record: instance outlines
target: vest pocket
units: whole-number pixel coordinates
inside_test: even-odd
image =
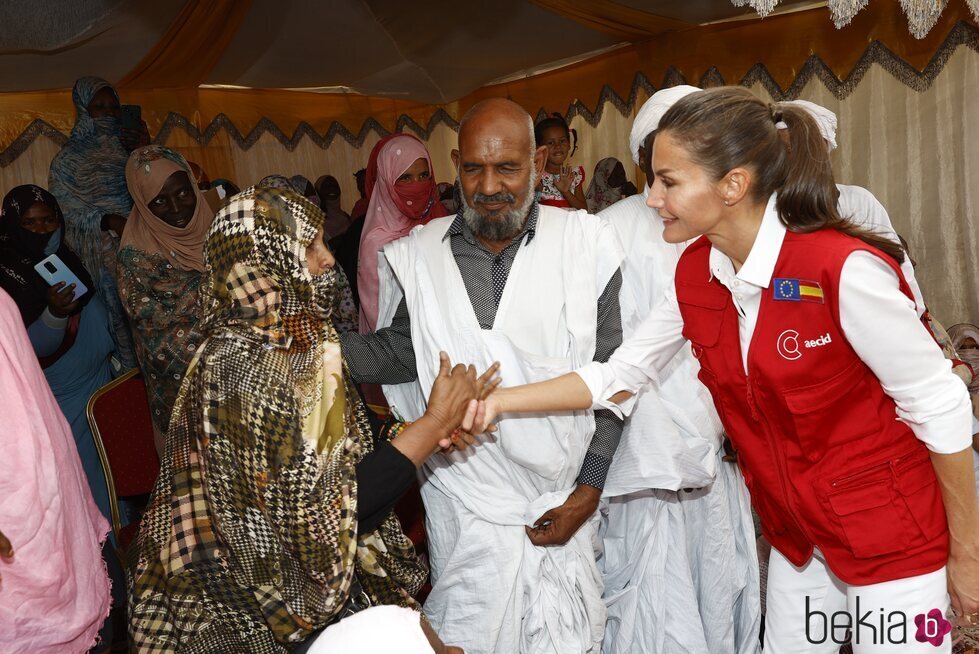
[[[678,289],[678,301],[683,319],[682,335],[693,344],[695,357],[700,358],[696,349],[705,347],[710,348],[717,344],[722,326],[723,314],[730,300],[730,295],[726,290],[680,282]]]
[[[860,559],[895,553],[905,549],[911,538],[905,523],[905,511],[902,503],[895,497],[890,476],[888,478],[845,489],[828,496],[829,504],[840,523],[846,540],[854,557]]]
[[[784,395],[786,406],[791,414],[796,434],[802,450],[810,461],[819,461],[830,448],[849,443],[862,437],[880,431],[881,425],[877,408],[871,398],[872,387],[863,363],[857,360],[845,369],[819,384],[789,390]]]

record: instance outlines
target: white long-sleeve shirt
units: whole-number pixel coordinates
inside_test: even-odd
[[[967,388],[951,371],[951,365],[919,319],[914,302],[901,291],[896,273],[875,254],[859,251],[848,256],[840,273],[839,308],[842,331],[853,349],[877,377],[885,393],[895,401],[897,415],[930,450],[939,453],[955,453],[971,447],[972,414]],[[662,300],[631,337],[620,346],[606,364],[592,363],[576,371],[589,387],[595,408],[610,408],[629,413],[631,401],[618,407],[607,399],[622,389],[634,393],[658,374],[685,342],[682,332],[683,322],[673,285]],[[769,287],[786,231],[777,214],[774,194],[767,206],[756,240],[740,271],[735,272],[731,259],[713,247],[709,258],[711,274],[730,291],[737,311],[743,363],[747,373],[747,357],[764,290]]]
[[[892,224],[885,208],[869,190],[859,186],[837,184],[840,193],[837,204],[839,214],[860,226],[883,235],[893,242],[900,245],[900,240]],[[924,312],[926,307],[921,290],[916,279],[910,257],[906,256],[900,267],[915,299],[917,313],[920,317]]]

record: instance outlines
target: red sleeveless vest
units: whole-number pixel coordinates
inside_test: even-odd
[[[894,402],[883,391],[878,380],[849,345],[840,326],[838,292],[841,268],[848,255],[857,250],[869,251],[891,264],[909,298],[911,294],[898,265],[874,248],[832,229],[808,234],[786,233],[769,288],[764,289],[747,359],[747,376],[742,362],[737,311],[728,289],[712,277],[709,266],[710,243],[704,236],[686,250],[677,266],[675,284],[686,337],[701,365],[700,380],[709,388],[727,433],[738,452],[738,461],[767,539],[796,566],[806,563],[817,546],[835,575],[849,584],[866,585],[932,572],[945,564],[948,550],[947,522],[938,483],[926,448],[896,416]]]

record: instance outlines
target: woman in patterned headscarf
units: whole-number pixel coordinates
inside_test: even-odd
[[[337,277],[336,282],[337,291],[335,295],[336,303],[331,313],[331,320],[336,331],[341,334],[359,331],[359,319],[358,308],[355,302],[351,284],[342,267],[338,266],[335,268]],[[309,181],[299,175],[294,176],[291,180],[281,175],[274,174],[263,177],[256,186],[296,192],[317,205],[318,201],[305,195],[305,184],[299,180]],[[325,240],[329,240],[328,233]],[[324,223],[324,230],[326,233],[326,227]]]
[[[622,199],[636,193],[635,187],[627,179],[623,165],[619,160],[613,157],[608,157],[599,161],[595,168],[592,180],[585,195],[589,213],[597,213],[601,211]]]
[[[115,276],[116,258],[119,242],[132,202],[127,189],[124,171],[129,152],[121,140],[120,104],[117,92],[107,81],[96,77],[83,77],[76,81],[72,94],[76,112],[76,121],[68,141],[52,161],[49,176],[49,188],[63,209],[66,223],[65,238],[92,276],[97,294],[107,310],[111,321],[117,356],[125,369],[135,367],[136,361],[131,336],[118,295]],[[108,230],[113,230],[117,236],[112,236]]]
[[[197,300],[204,264],[203,250],[206,236],[215,215],[194,181],[191,167],[179,153],[162,146],[147,146],[135,150],[130,157],[126,169],[126,181],[134,202],[120,246],[117,271],[120,297],[133,329],[139,363],[144,375],[153,424],[157,433],[157,450],[162,453],[162,444],[183,375],[201,340],[200,332],[196,328],[198,320]]]
[[[413,598],[426,574],[390,509],[426,457],[476,409],[475,398],[491,388],[492,369],[479,379],[458,365],[450,374],[446,358],[425,416],[375,447],[362,404],[341,360],[338,338],[329,318],[336,291],[333,259],[322,240],[322,210],[292,192],[256,186],[236,196],[217,216],[207,237],[201,299],[203,342],[188,370],[173,413],[160,475],[134,547],[130,584],[131,634],[138,652],[221,652],[285,653],[320,629],[368,603],[416,607]]]

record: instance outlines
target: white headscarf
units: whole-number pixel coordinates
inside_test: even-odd
[[[702,89],[687,85],[680,85],[656,91],[643,105],[636,116],[630,135],[630,150],[634,161],[637,165],[639,161],[638,149],[643,146],[647,136],[658,128],[659,122],[667,111],[678,101],[689,94],[701,91]]]
[[[433,654],[433,650],[420,625],[421,614],[413,610],[393,605],[382,605],[372,607],[345,618],[324,630],[308,650],[309,654],[328,654],[338,652],[349,654],[373,654],[379,652],[397,652],[401,654]]]
[[[797,106],[807,111],[815,121],[822,136],[828,142],[830,152],[837,147],[836,134],[838,122],[836,114],[823,106],[804,100],[782,102],[783,105],[792,105]]]

